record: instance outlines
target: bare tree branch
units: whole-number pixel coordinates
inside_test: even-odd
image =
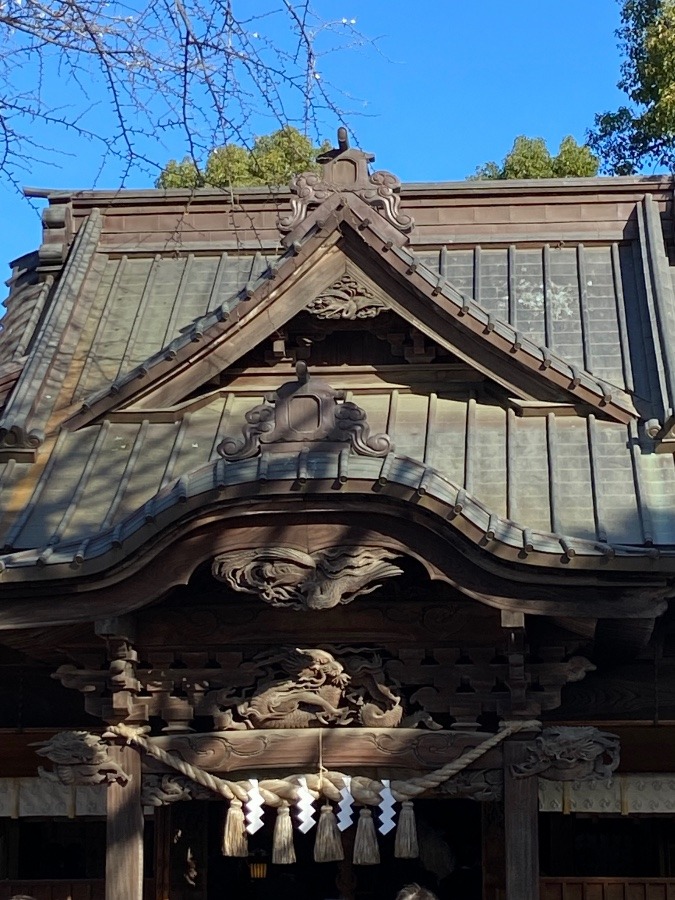
[[[244,0],[141,0],[0,0],[0,173],[12,184],[18,184],[18,174],[35,160],[53,161],[59,152],[78,152],[78,144],[85,140],[99,145],[102,171],[112,159],[122,163],[123,177],[136,166],[156,177],[166,160],[166,143],[188,155],[199,168],[212,148],[234,142],[250,148],[256,133],[291,124],[318,138],[330,117],[333,125],[345,118],[334,91],[322,80],[317,62],[324,53],[364,44],[352,20],[323,21],[314,15],[307,0],[257,0],[253,16]]]

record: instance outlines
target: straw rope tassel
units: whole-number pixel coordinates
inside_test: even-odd
[[[248,844],[245,820],[241,801],[234,797],[230,802],[226,817],[223,835],[222,854],[227,857],[248,857]]]
[[[330,804],[326,804],[321,807],[320,817],[317,828],[317,834],[314,849],[314,859],[316,863],[339,861],[344,860],[344,852],[341,839],[333,809]]]
[[[399,815],[397,829],[395,837],[395,843],[394,854],[396,858],[407,859],[417,858],[419,855],[419,848],[417,834],[415,815],[412,801],[403,801]]]
[[[284,865],[296,863],[296,858],[293,841],[293,827],[288,803],[284,802],[278,807],[273,836],[273,844],[272,863],[278,865]]]
[[[353,863],[356,865],[376,865],[380,863],[380,855],[376,832],[371,810],[365,807],[360,810],[354,846],[353,857]]]

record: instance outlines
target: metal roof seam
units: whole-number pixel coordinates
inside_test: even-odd
[[[76,304],[94,255],[101,230],[101,213],[95,208],[78,233],[60,279],[56,286],[48,312],[36,341],[33,355],[27,362],[0,419],[0,436],[12,433],[24,435],[24,440],[33,432],[37,433],[44,428],[51,409],[51,403],[43,403],[41,410],[37,408],[39,400],[46,400],[40,394],[55,357],[61,350],[61,337]]]
[[[433,487],[436,479],[454,493],[454,501],[441,500],[441,506],[447,508],[447,521],[464,520],[482,532],[479,538],[468,538],[484,547],[486,543],[497,543],[522,560],[533,554],[555,557],[554,544],[562,549],[560,564],[569,564],[583,557],[601,557],[606,561],[622,555],[641,555],[654,559],[675,556],[675,552],[645,544],[641,546],[577,538],[556,532],[542,532],[502,518],[432,467],[414,459],[389,453],[378,465],[378,473],[367,478],[371,491],[379,485],[380,491],[391,483],[406,486],[418,503],[439,498],[439,491]],[[106,532],[91,536],[82,560],[92,559],[91,549],[98,558],[151,526],[153,533],[159,526],[161,517],[195,500],[210,502],[214,491],[259,482],[260,466],[256,459],[225,463],[219,459],[180,476]],[[75,553],[83,553],[83,538],[77,537],[61,542],[56,534],[45,547],[32,550],[17,550],[2,557],[6,572],[18,566],[24,568],[32,560],[41,567],[59,564],[67,557],[71,562]],[[314,478],[308,464],[312,456],[306,448],[288,460],[290,467],[279,457],[270,457],[273,464],[283,463],[284,475],[282,481],[308,484],[313,481],[323,481],[326,477]],[[326,457],[338,480],[345,471],[338,453],[323,452],[312,455]],[[267,485],[278,481],[280,473],[267,470]],[[521,535],[519,545],[507,538],[511,532]],[[165,525],[176,516],[170,515]]]

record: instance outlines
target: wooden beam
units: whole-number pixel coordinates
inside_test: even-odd
[[[536,777],[517,778],[512,775],[511,766],[525,761],[528,755],[528,743],[508,740],[504,746],[504,796],[506,883],[506,900],[539,900],[538,781]]]
[[[434,770],[480,744],[485,738],[484,733],[468,733],[402,728],[393,729],[353,728],[324,730],[308,728],[303,729],[251,730],[163,736],[151,738],[154,745],[210,772],[221,774],[239,771],[281,769],[316,771],[321,759],[326,767],[334,769],[364,766],[392,769],[391,777],[396,778],[395,770]],[[498,768],[502,766],[501,748],[495,748],[482,756],[473,768]],[[145,773],[162,773],[168,770],[148,754],[143,761]]]
[[[141,761],[139,753],[130,747],[116,747],[110,747],[109,758],[120,765],[130,777],[129,783],[124,786],[114,783],[107,788],[106,872],[105,900],[143,900],[143,832],[144,822],[140,796],[141,788]]]

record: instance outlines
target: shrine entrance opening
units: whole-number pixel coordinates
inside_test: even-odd
[[[273,836],[273,820],[249,840],[249,857],[245,859],[224,858],[221,851],[223,824],[226,812],[224,804],[207,802],[189,804],[201,808],[199,814],[209,824],[206,858],[206,900],[222,900],[224,884],[232,900],[329,900],[340,897],[352,900],[392,900],[404,885],[416,882],[429,888],[442,900],[461,896],[463,900],[478,900],[482,897],[481,856],[481,803],[469,800],[423,800],[415,803],[420,853],[419,859],[397,859],[394,854],[394,832],[378,837],[380,860],[378,865],[356,866],[351,861],[356,824],[343,832],[344,862],[318,863],[314,862],[315,829],[304,835],[295,830],[294,843],[297,862],[292,865],[275,865],[271,863]]]

